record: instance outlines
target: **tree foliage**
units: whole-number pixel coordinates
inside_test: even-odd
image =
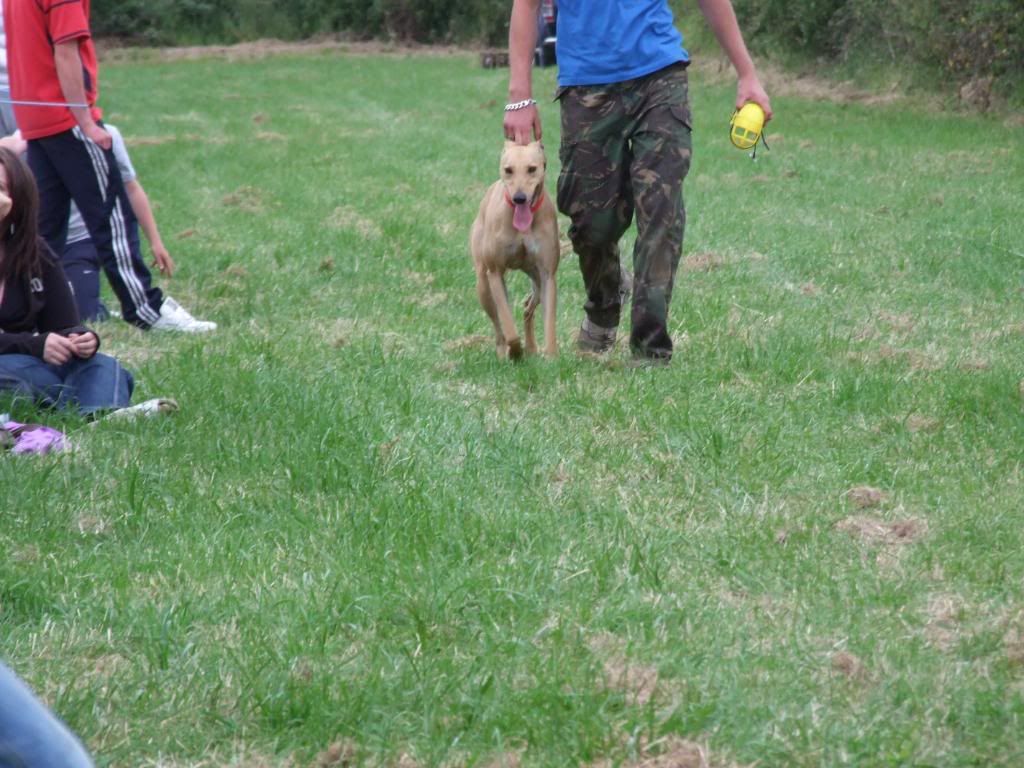
[[[505,0],[467,0],[456,4],[441,0],[235,0],[94,0],[92,12],[94,31],[98,36],[113,37],[132,43],[163,45],[206,42],[235,42],[265,37],[297,39],[326,34],[340,34],[355,39],[385,39],[401,42],[438,43],[498,42],[506,37],[509,5]]]
[[[803,55],[830,63],[880,57],[898,67],[910,63],[944,73],[956,84],[981,78],[1019,85],[1024,75],[1024,3],[1019,0],[903,0],[897,4],[886,0],[732,0],[748,42],[754,50]],[[96,34],[135,43],[156,45],[242,41],[265,37],[297,39],[328,33],[355,39],[383,39],[398,42],[504,45],[511,2],[502,0],[310,0],[94,0],[92,15]],[[674,9],[693,15],[694,2],[671,0]]]
[[[957,83],[984,78],[1019,84],[1024,72],[1024,3],[1019,0],[986,0],[980,3],[961,0],[903,0],[897,4],[886,0],[732,0],[747,36],[755,48],[798,53],[828,62],[855,60],[859,58],[881,58],[896,66],[908,64],[930,68],[943,73]]]

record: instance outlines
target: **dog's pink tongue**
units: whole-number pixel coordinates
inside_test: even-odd
[[[528,203],[514,205],[513,225],[518,231],[525,232],[529,230],[532,223],[533,214]]]

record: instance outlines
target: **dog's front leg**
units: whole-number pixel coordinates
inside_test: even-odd
[[[490,286],[486,277],[482,272],[478,270],[477,277],[477,292],[480,303],[490,319],[494,328],[496,352],[499,359],[505,359],[507,352],[507,348],[504,335],[502,332],[496,306],[492,298]]]
[[[535,330],[535,314],[537,307],[540,303],[541,290],[539,282],[534,281],[531,293],[527,297],[524,303],[524,332],[527,355],[536,355],[537,349]]]
[[[556,330],[555,326],[557,291],[555,274],[546,274],[541,277],[542,303],[544,316],[545,356],[549,358],[554,358],[558,355]]]
[[[517,332],[508,302],[503,273],[493,270],[487,270],[487,276],[491,297],[496,309],[500,330],[504,337],[507,344],[508,356],[514,360],[519,360],[523,353],[522,344]]]

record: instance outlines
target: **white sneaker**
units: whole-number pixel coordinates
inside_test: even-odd
[[[182,307],[171,297],[166,297],[160,308],[160,317],[150,328],[160,330],[179,331],[189,333],[201,333],[215,330],[217,326],[216,322],[198,320]]]
[[[137,404],[115,410],[106,415],[104,419],[126,419],[130,420],[143,417],[151,417],[176,412],[179,407],[175,400],[167,398],[154,398]]]

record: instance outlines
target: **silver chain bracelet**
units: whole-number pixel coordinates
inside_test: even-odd
[[[506,104],[504,108],[505,112],[515,111],[529,107],[537,103],[534,99],[530,98],[517,102]]]

